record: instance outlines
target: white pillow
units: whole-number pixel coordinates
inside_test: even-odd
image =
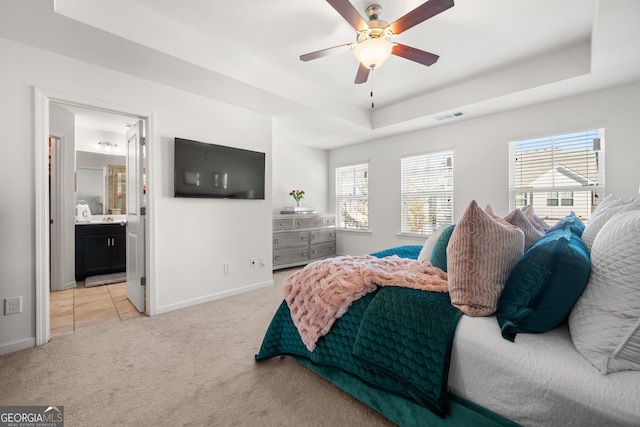
[[[621,199],[617,199],[610,194],[596,209],[588,220],[584,231],[581,237],[590,250],[598,233],[610,218],[617,213],[622,212],[636,210],[640,210],[640,199],[636,200],[625,201]]]
[[[617,213],[605,224],[595,238],[591,252],[592,272],[585,290],[572,310],[569,317],[569,326],[573,342],[578,351],[604,374],[624,370],[640,370],[640,244],[640,210]]]
[[[448,226],[441,226],[432,233],[427,239],[421,250],[417,259],[420,262],[425,262],[429,263],[430,261],[431,253],[436,242],[444,230]]]

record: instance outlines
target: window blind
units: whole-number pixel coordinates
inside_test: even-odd
[[[431,233],[441,226],[451,224],[453,220],[453,151],[440,152],[401,158],[401,233],[426,235]]]
[[[336,168],[336,216],[338,221],[337,228],[357,230],[368,230],[368,163],[364,163]]]
[[[520,208],[529,205],[534,207],[536,214],[552,225],[572,212],[584,221],[588,220],[604,193],[605,178],[604,169],[604,129],[594,129],[585,131],[554,135],[531,139],[510,142],[510,209]]]

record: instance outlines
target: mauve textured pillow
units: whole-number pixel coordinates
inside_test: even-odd
[[[500,294],[511,271],[523,254],[524,244],[524,234],[520,229],[493,215],[480,208],[473,199],[453,231],[447,249],[447,261],[449,292],[452,304],[469,316],[488,316],[495,312]]]
[[[522,230],[524,234],[524,250],[526,251],[542,237],[544,233],[533,226],[531,222],[524,214],[520,209],[515,209],[504,218],[506,221]]]
[[[521,209],[527,219],[529,219],[531,223],[535,228],[544,233],[551,227],[543,221],[541,218],[536,215],[533,205],[529,205]]]
[[[563,322],[584,290],[589,278],[591,266],[588,250],[579,236],[571,231],[567,224],[564,228],[548,232],[527,251],[513,269],[506,283],[499,300],[496,316],[504,338],[513,342],[518,332],[542,333],[554,328]]]
[[[447,247],[451,236],[455,227],[455,223],[451,225],[447,226],[443,229],[432,250],[430,258],[430,262],[433,266],[441,269],[447,273]]]
[[[582,236],[583,239],[588,248],[591,248],[598,233],[608,221],[611,217],[620,212],[625,212],[629,211],[640,210],[640,199],[636,200],[625,201],[621,199],[616,199],[610,195],[598,206],[589,219]]]
[[[609,219],[596,236],[591,252],[592,272],[587,286],[571,312],[569,318],[569,326],[573,342],[577,350],[603,374],[626,370],[640,370],[640,244],[640,211],[636,210],[617,214]]]

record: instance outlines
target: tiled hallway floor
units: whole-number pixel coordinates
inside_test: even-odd
[[[119,321],[142,316],[126,297],[126,282],[122,283],[85,288],[83,282],[79,282],[76,288],[50,293],[50,331],[51,337],[71,333],[89,325],[93,325],[97,323]]]

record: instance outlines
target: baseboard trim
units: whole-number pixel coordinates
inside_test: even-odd
[[[22,350],[30,348],[35,347],[36,343],[35,337],[28,338],[0,345],[0,355],[11,353]]]
[[[162,314],[181,309],[228,297],[235,295],[244,293],[266,287],[273,286],[274,282],[272,279],[267,281],[253,284],[230,290],[219,292],[188,300],[183,301],[169,305],[161,306],[157,308],[156,314]]]

